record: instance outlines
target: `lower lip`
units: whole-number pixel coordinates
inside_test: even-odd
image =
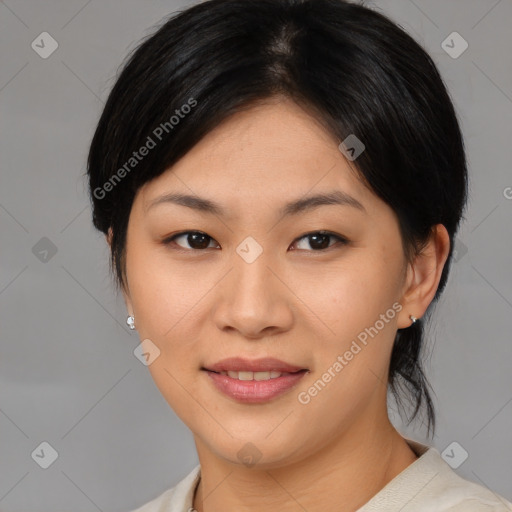
[[[249,403],[261,403],[266,402],[289,391],[292,388],[303,378],[307,371],[302,371],[263,381],[244,381],[232,378],[227,375],[224,375],[210,371],[206,371],[216,388],[226,395],[240,402]]]

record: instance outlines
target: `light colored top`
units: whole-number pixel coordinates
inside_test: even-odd
[[[512,503],[483,486],[462,478],[444,461],[437,449],[404,438],[411,448],[419,457],[394,478],[372,498],[356,512],[512,512]],[[133,512],[193,512],[193,499],[196,487],[200,479],[200,465],[197,465],[190,473],[175,486]]]

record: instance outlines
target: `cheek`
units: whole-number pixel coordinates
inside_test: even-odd
[[[348,258],[327,273],[319,273],[314,283],[305,283],[302,289],[297,293],[318,317],[313,319],[316,327],[313,331],[316,345],[315,356],[315,375],[322,381],[318,385],[322,388],[325,381],[325,390],[318,394],[315,407],[328,408],[341,399],[347,408],[356,408],[383,383],[387,381],[386,374],[396,330],[396,322],[401,306],[397,301],[398,296],[395,276],[399,269],[396,264],[391,265],[374,251],[362,251],[352,258]]]
[[[215,282],[212,275],[209,284],[210,277],[199,272],[197,266],[192,263],[175,263],[165,254],[165,250],[150,248],[146,250],[134,247],[127,260],[127,271],[132,301],[138,325],[138,332],[142,335],[141,328],[145,337],[161,340],[178,336],[185,329],[192,324],[198,306],[207,290],[211,288]]]
[[[201,334],[198,328],[204,324],[204,306],[208,291],[213,289],[218,280],[216,276],[197,270],[200,263],[173,262],[163,251],[148,247],[144,249],[142,244],[133,244],[126,263],[131,298],[136,319],[137,330],[141,340],[149,339],[158,347],[160,354],[148,368],[157,386],[170,405],[177,411],[188,411],[192,405],[189,397],[196,396],[195,384],[200,366],[199,362]]]
[[[396,331],[395,322],[401,306],[396,302],[394,293],[388,282],[389,275],[373,261],[360,259],[351,266],[346,265],[330,275],[324,274],[315,287],[306,286],[298,293],[311,310],[315,312],[318,318],[312,317],[311,323],[315,346],[315,357],[314,378],[309,382],[310,386],[298,390],[303,392],[302,399],[310,401],[304,408],[322,419],[322,428],[334,429],[347,418],[357,415],[378,389],[385,388],[390,355]]]
[[[193,416],[200,414],[200,407],[196,408],[196,401],[190,398],[197,396],[196,382],[199,366],[197,357],[200,338],[195,327],[198,323],[197,315],[200,311],[201,299],[207,289],[208,283],[198,280],[198,273],[183,266],[170,266],[170,259],[152,251],[134,250],[127,261],[127,272],[129,277],[130,291],[140,340],[149,339],[159,348],[160,355],[147,367],[157,387],[167,402],[180,418],[188,425],[193,420]]]
[[[331,340],[341,346],[367,328],[374,325],[381,315],[392,309],[387,316],[393,319],[395,311],[391,308],[398,298],[397,279],[398,265],[386,265],[384,258],[373,256],[370,251],[361,252],[344,260],[338,265],[327,267],[320,272],[316,272],[314,278],[304,280],[297,290],[297,294],[303,302],[317,317],[319,332],[325,340]]]

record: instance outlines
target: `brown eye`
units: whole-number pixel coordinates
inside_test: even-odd
[[[338,243],[344,245],[348,243],[347,239],[339,235],[333,233],[322,231],[308,233],[297,239],[294,245],[303,243],[305,247],[298,247],[299,250],[307,250],[316,252],[320,252],[330,248]],[[214,239],[205,233],[198,231],[186,231],[174,235],[163,242],[166,245],[175,244],[181,248],[187,250],[202,250],[216,247],[216,245],[209,245],[213,242],[217,243]],[[305,242],[299,242],[305,239]]]
[[[186,232],[179,233],[164,241],[164,244],[168,245],[172,242],[184,249],[201,250],[209,248],[210,242],[215,240],[205,233],[197,231],[188,231]],[[183,243],[188,244],[188,246],[182,245]],[[181,239],[181,243],[176,242]]]
[[[336,244],[330,244],[330,239],[335,239],[343,245],[348,244],[348,240],[338,235],[329,232],[321,231],[317,231],[306,234],[296,240],[306,240],[306,244],[303,245],[309,244],[309,247],[299,247],[299,250],[306,250],[321,251],[327,249],[331,247]]]

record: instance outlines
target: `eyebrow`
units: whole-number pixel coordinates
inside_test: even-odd
[[[347,193],[339,190],[318,194],[297,199],[286,204],[280,209],[279,214],[283,217],[303,213],[324,205],[334,205],[349,206],[357,209],[366,214],[367,212],[362,203]],[[227,217],[227,211],[220,205],[208,199],[193,195],[189,195],[180,193],[171,193],[158,197],[151,202],[147,208],[147,210],[157,205],[165,203],[169,203],[181,205],[195,210],[221,217]]]

